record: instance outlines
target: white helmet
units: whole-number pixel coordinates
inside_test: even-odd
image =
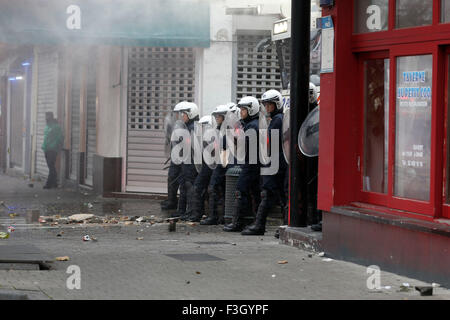
[[[226,114],[230,109],[228,105],[218,105],[212,113],[213,116],[218,115],[226,115]]]
[[[174,107],[173,112],[180,112],[182,108],[183,109],[186,108],[189,104],[189,102],[185,101],[183,101],[179,103]]]
[[[237,106],[240,108],[246,108],[248,111],[249,116],[254,116],[258,114],[260,109],[260,105],[258,101],[255,97],[247,96],[245,97],[243,97],[239,102]]]
[[[239,110],[240,110],[236,103],[231,102],[226,105],[230,107],[229,111],[238,115],[239,115]]]
[[[261,103],[263,104],[266,102],[271,102],[275,103],[276,107],[278,110],[282,108],[282,103],[283,105],[282,99],[283,99],[281,94],[279,91],[275,90],[272,89],[264,93],[261,98]]]
[[[186,113],[189,119],[191,120],[198,116],[199,114],[198,106],[194,103],[189,102],[185,102],[179,109],[179,111],[183,113]]]
[[[212,115],[206,115],[201,118],[200,117],[199,124],[208,124],[212,126],[213,122],[212,117]]]
[[[309,103],[313,103],[317,102],[318,97],[317,88],[311,81],[309,84]]]

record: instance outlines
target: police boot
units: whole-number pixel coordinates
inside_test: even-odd
[[[194,206],[194,188],[191,182],[185,182],[186,194],[186,207],[185,214],[181,215],[180,219],[186,221],[189,219],[193,212]]]
[[[204,193],[200,191],[197,187],[194,187],[193,197],[192,202],[192,206],[193,206],[191,215],[189,216],[188,221],[193,222],[200,222],[203,216],[203,207],[202,202],[204,202]]]
[[[259,205],[255,221],[255,223],[251,225],[246,227],[242,232],[241,234],[244,235],[264,235],[265,231],[265,226],[267,218],[268,213],[270,209],[269,203],[268,200],[268,194],[266,190],[261,191],[261,201]]]
[[[218,220],[218,216],[217,203],[218,201],[217,192],[215,191],[213,186],[209,186],[208,188],[209,198],[209,213],[208,217],[200,222],[201,225],[217,225],[219,221]]]
[[[236,193],[236,204],[235,209],[231,223],[224,226],[223,231],[228,232],[240,232],[244,229],[245,225],[242,217],[244,216],[243,214],[243,210],[241,207],[242,204],[240,200],[241,200],[241,194],[238,190]]]

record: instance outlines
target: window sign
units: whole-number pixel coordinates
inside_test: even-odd
[[[396,27],[399,28],[415,27],[417,26],[432,25],[433,7],[433,0],[396,0]]]
[[[394,195],[399,197],[420,200],[429,201],[430,191],[431,134],[432,87],[432,70],[433,60],[432,55],[401,57],[397,59],[396,117],[396,142]]]
[[[389,127],[389,59],[367,60],[364,65],[365,76],[364,85],[365,109],[364,116],[365,120],[364,133],[364,166],[363,187],[364,191],[387,194],[388,184],[388,157]]]
[[[450,0],[441,0],[441,22],[446,23],[450,22]]]
[[[388,0],[354,0],[354,33],[362,33],[375,32],[389,29],[388,28],[388,8],[389,10]]]

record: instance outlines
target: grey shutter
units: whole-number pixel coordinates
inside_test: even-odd
[[[278,60],[275,45],[272,46],[262,52],[257,52],[255,49],[256,45],[264,38],[270,38],[270,31],[264,32],[256,31],[252,33],[248,31],[242,31],[237,33],[237,53],[236,68],[235,72],[236,76],[236,99],[238,100],[245,96],[252,96],[259,99],[264,92],[271,89],[281,90],[282,86]],[[290,60],[289,54],[284,54],[286,68],[289,70]]]
[[[70,179],[79,182],[78,178],[80,155],[80,100],[81,78],[81,64],[74,62],[72,69],[72,76],[71,99],[71,146],[70,169]]]
[[[127,191],[136,192],[150,192],[163,193],[167,192],[167,170],[163,170],[166,159],[164,152],[164,135],[163,124],[165,115],[172,110],[173,106],[182,100],[193,101],[194,95],[195,57],[192,48],[131,48],[129,52],[128,69],[128,98],[127,161]]]
[[[97,142],[96,137],[96,71],[95,62],[91,62],[88,69],[87,80],[87,118],[86,153],[86,177],[85,184],[92,186],[93,184],[93,161],[94,155],[97,150],[96,146]]]
[[[36,173],[39,175],[44,176],[48,175],[48,169],[45,158],[45,155],[41,148],[44,137],[44,131],[46,126],[45,113],[48,112],[53,112],[56,117],[57,113],[57,98],[58,76],[58,54],[55,52],[38,53],[38,73],[37,96],[37,112],[36,135],[37,146],[36,155]]]

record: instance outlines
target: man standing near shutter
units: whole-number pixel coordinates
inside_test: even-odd
[[[57,121],[54,117],[52,112],[46,112],[46,121],[47,125],[44,131],[44,140],[42,146],[45,156],[49,170],[48,178],[44,188],[45,189],[57,188],[57,180],[56,161],[58,153],[62,148],[63,143],[64,139],[62,131]]]

